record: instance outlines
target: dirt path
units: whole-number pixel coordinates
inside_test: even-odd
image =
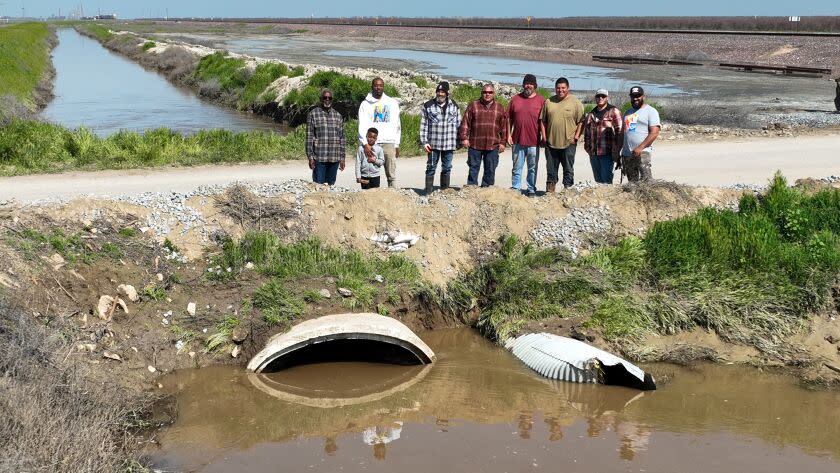
[[[751,139],[740,141],[720,141],[701,143],[680,143],[665,141],[657,145],[653,163],[655,177],[693,185],[763,184],[778,169],[792,181],[804,177],[821,177],[840,174],[837,152],[840,147],[840,135],[829,136]],[[21,203],[50,199],[66,199],[83,196],[112,196],[137,194],[145,192],[189,192],[202,185],[223,185],[236,181],[254,182],[300,178],[308,179],[311,173],[304,161],[269,164],[175,168],[145,170],[82,172],[0,178],[0,202],[14,199]],[[398,167],[399,183],[401,187],[422,188],[424,179],[425,157],[399,159]],[[506,151],[500,160],[496,175],[496,186],[509,186],[511,167],[510,151]],[[576,166],[576,182],[591,180],[592,175],[587,156],[581,146],[578,151]],[[466,154],[456,154],[453,170],[452,185],[461,186],[466,182]],[[345,171],[339,174],[338,186],[356,187],[352,162]],[[538,190],[545,188],[544,162],[541,158],[538,173]]]

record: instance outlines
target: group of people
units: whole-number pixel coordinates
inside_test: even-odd
[[[582,102],[570,92],[569,81],[562,77],[555,81],[555,94],[547,99],[537,92],[537,80],[533,74],[525,74],[521,92],[513,97],[506,109],[495,99],[495,87],[489,83],[482,87],[480,97],[466,105],[463,110],[450,96],[450,84],[444,80],[437,85],[434,97],[423,104],[420,125],[420,142],[427,154],[425,193],[432,193],[437,167],[440,162],[440,189],[449,188],[454,152],[461,147],[467,148],[468,186],[479,185],[479,173],[483,167],[481,187],[493,186],[500,153],[512,146],[512,165],[511,188],[521,191],[523,167],[526,169],[526,194],[535,196],[540,148],[545,147],[546,193],[556,192],[558,182],[567,187],[574,185],[574,164],[578,142],[582,139],[591,164],[594,180],[599,183],[613,183],[615,170],[619,170],[630,182],[652,179],[651,154],[661,127],[658,111],[646,102],[643,87],[635,86],[629,90],[630,107],[624,114],[610,102],[609,91],[599,88],[595,93],[595,107],[586,114]],[[382,78],[374,78],[371,91],[359,107],[358,148],[355,166],[356,181],[365,189],[379,187],[383,167],[389,187],[396,187],[396,160],[399,156],[401,130],[399,102],[384,93],[385,84]],[[315,183],[334,185],[338,171],[345,168],[344,118],[332,106],[332,90],[322,89],[320,97],[321,104],[310,111],[307,120],[306,152]]]

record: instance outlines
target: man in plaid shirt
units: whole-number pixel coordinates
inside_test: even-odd
[[[324,88],[320,93],[321,105],[312,109],[307,116],[306,152],[309,162],[309,166],[313,173],[313,179],[314,183],[334,185],[336,180],[338,170],[345,170],[345,150],[346,146],[344,124],[342,116],[332,106],[333,95],[331,90]]]
[[[487,84],[482,87],[481,98],[469,104],[466,109],[459,130],[459,136],[463,145],[468,148],[468,161],[469,171],[467,185],[477,185],[478,172],[483,162],[485,171],[482,177],[481,187],[487,187],[495,184],[495,171],[498,164],[499,154],[504,152],[509,132],[508,118],[505,109],[494,99],[495,91],[493,84]]]
[[[457,147],[458,129],[461,122],[461,114],[457,104],[449,96],[449,82],[441,81],[436,88],[436,97],[424,103],[422,108],[420,128],[420,141],[427,154],[427,160],[425,186],[425,194],[430,194],[433,189],[434,176],[439,160],[441,164],[440,188],[446,190],[449,186],[454,151]]]
[[[596,106],[592,111],[587,114],[584,120],[584,129],[583,134],[585,141],[584,147],[589,156],[595,182],[600,183],[613,183],[613,164],[619,162],[623,139],[623,120],[620,110],[609,103],[609,92],[605,89],[598,89],[595,94]]]

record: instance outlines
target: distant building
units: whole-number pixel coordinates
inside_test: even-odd
[[[102,14],[94,17],[94,19],[99,20],[116,20],[118,15],[114,14]]]

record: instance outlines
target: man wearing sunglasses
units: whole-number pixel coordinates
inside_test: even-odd
[[[493,186],[495,182],[495,173],[499,159],[499,154],[503,153],[508,139],[509,128],[507,115],[504,107],[495,100],[495,90],[493,84],[485,84],[482,88],[481,97],[467,106],[459,129],[459,137],[464,147],[468,148],[468,165],[469,169],[467,185],[477,185],[479,171],[483,162],[484,170],[481,183],[481,187]]]
[[[314,183],[334,185],[336,180],[338,170],[344,170],[345,166],[346,141],[343,118],[339,112],[332,107],[333,95],[330,89],[321,89],[320,99],[322,103],[310,110],[307,118],[306,154],[309,161],[309,166],[313,173],[313,179]]]
[[[585,142],[583,147],[589,156],[595,182],[609,184],[613,183],[613,164],[619,162],[620,151],[623,143],[622,128],[622,116],[620,110],[609,103],[609,92],[605,89],[598,89],[595,94],[596,107],[585,116],[583,134]]]

